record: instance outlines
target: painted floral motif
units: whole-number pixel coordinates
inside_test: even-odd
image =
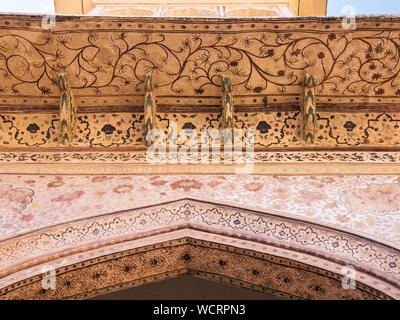
[[[112,192],[120,194],[124,193],[128,193],[132,191],[133,190],[133,186],[131,185],[126,184],[118,186],[112,190],[114,191]]]
[[[381,267],[385,268],[387,270],[394,270],[394,269],[399,267],[400,265],[400,258],[399,256],[389,255],[385,257],[385,259],[384,263],[382,263]]]
[[[353,130],[356,126],[356,124],[352,123],[354,122],[348,121],[342,126],[348,131],[353,131]]]
[[[320,241],[317,234],[310,228],[306,228],[304,229],[300,229],[296,235],[297,238],[300,243],[304,245],[312,245]]]
[[[197,212],[196,213],[195,207],[189,204],[186,204],[178,210],[177,214],[180,218],[185,220],[189,220],[193,219],[193,216],[196,216]]]
[[[358,245],[354,251],[353,249],[354,258],[355,256],[358,261],[370,262],[373,260],[376,255],[376,251],[373,249],[371,245]]]
[[[63,182],[62,177],[55,177],[55,180],[53,181],[48,183],[47,186],[50,188],[56,188],[61,186],[64,185],[64,180]]]
[[[80,198],[84,193],[84,191],[76,191],[68,193],[67,193],[60,195],[57,197],[51,200],[53,202],[63,202],[69,205],[71,205],[72,201],[74,201]]]
[[[399,94],[399,86],[395,83],[400,71],[396,67],[399,60],[397,49],[398,35],[390,30],[397,28],[398,22],[379,19],[359,18],[361,22],[353,32],[343,32],[340,18],[332,20],[309,19],[300,27],[288,28],[287,20],[240,22],[212,21],[219,33],[210,32],[210,21],[205,19],[197,20],[195,29],[188,23],[182,22],[180,33],[175,32],[177,27],[175,21],[155,23],[151,20],[127,20],[116,30],[106,30],[110,23],[117,23],[117,19],[102,20],[96,17],[96,22],[101,28],[95,32],[71,30],[74,21],[67,17],[56,26],[62,34],[43,34],[41,42],[25,28],[14,25],[2,31],[8,45],[2,45],[3,61],[0,66],[5,74],[1,88],[1,95],[18,94],[23,91],[38,97],[55,97],[59,92],[55,87],[59,68],[71,77],[71,85],[79,96],[111,96],[116,97],[144,91],[143,71],[157,73],[157,88],[161,95],[216,96],[221,89],[221,72],[229,73],[234,92],[257,95],[286,94],[288,98],[298,93],[299,80],[303,72],[319,75],[316,85],[317,93],[322,96],[351,97],[362,96],[391,97]],[[20,64],[14,61],[22,61],[30,67],[28,75],[19,69]],[[83,17],[80,21],[84,24],[93,24],[92,17]],[[40,18],[31,17],[32,23],[40,23]],[[9,23],[4,17],[1,24]],[[89,60],[91,68],[86,66]]]
[[[26,215],[22,215],[20,218],[21,221],[25,222],[29,222],[34,218],[32,214],[28,214]]]
[[[327,242],[326,243],[326,247],[328,250],[341,253],[345,251],[347,248],[348,241],[341,236],[339,235],[335,236],[331,236],[329,237]]]
[[[107,135],[111,135],[116,129],[115,127],[109,124],[107,124],[103,126],[101,130],[103,132]]]
[[[21,214],[26,208],[28,204],[32,202],[32,198],[34,194],[32,190],[25,188],[15,188],[11,185],[0,185],[0,215]]]
[[[215,209],[209,210],[208,209],[204,218],[204,222],[210,225],[217,224],[222,220],[222,215],[218,210],[214,208]]]
[[[341,198],[346,205],[350,213],[361,214],[366,214],[370,213],[378,215],[395,214],[399,214],[400,206],[400,184],[370,184],[365,188],[354,188],[346,189],[341,191]]]
[[[264,186],[260,183],[248,183],[250,184],[245,184],[244,188],[249,191],[257,192],[261,190],[263,187]]]
[[[314,192],[306,190],[300,190],[299,194],[306,202],[310,202],[322,200],[326,197],[325,196],[319,192]]]
[[[213,188],[216,187],[220,184],[218,180],[213,180],[207,183],[208,186]]]
[[[47,184],[48,187],[51,188],[59,187],[63,185],[64,183],[63,181],[59,180],[58,181],[54,181]]]
[[[259,218],[254,220],[253,221],[251,225],[251,230],[252,230],[256,233],[264,234],[269,228],[267,224],[263,219]]]
[[[355,164],[355,163],[366,164],[374,164],[393,163],[400,162],[400,152],[383,152],[351,151],[296,151],[270,152],[266,151],[258,151],[254,152],[254,159],[256,163],[278,163],[323,162],[333,162]],[[146,153],[142,151],[131,151],[127,152],[119,151],[96,151],[86,152],[88,151],[76,152],[65,151],[59,152],[49,152],[47,153],[35,151],[17,152],[9,152],[5,151],[0,153],[0,161],[4,163],[9,163],[16,164],[25,163],[29,164],[34,163],[65,162],[86,163],[112,163],[143,164],[146,160]],[[330,176],[324,176],[322,182],[331,183],[335,181],[335,178]],[[110,176],[106,179],[112,179],[114,176]],[[279,177],[280,182],[285,177]],[[219,176],[218,179],[223,179]]]
[[[102,176],[95,176],[97,177],[93,177],[91,181],[91,182],[96,183],[100,183],[106,181],[108,179],[112,179],[112,177]]]
[[[151,185],[156,186],[162,186],[166,184],[168,182],[165,180],[152,180],[154,181],[150,182]]]
[[[239,213],[234,213],[234,214],[229,216],[228,222],[231,227],[236,230],[237,229],[242,229],[246,223],[246,218]]]
[[[40,130],[40,127],[35,123],[30,123],[26,129],[28,131],[33,134],[37,133],[38,130]]]
[[[202,184],[197,181],[198,180],[191,179],[187,179],[183,180],[180,180],[175,182],[170,185],[172,189],[176,190],[177,189],[181,188],[182,189],[186,192],[190,191],[192,189],[201,189],[202,185]]]

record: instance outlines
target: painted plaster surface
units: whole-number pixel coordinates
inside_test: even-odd
[[[26,285],[20,282],[11,287],[0,290],[0,299],[54,299],[65,298],[70,299],[83,298],[116,288],[120,289],[135,285],[145,284],[181,274],[189,273],[198,276],[220,281],[224,278],[225,282],[233,285],[237,285],[265,292],[271,292],[287,299],[337,299],[341,300],[390,299],[390,297],[358,283],[356,290],[347,290],[342,287],[342,276],[278,257],[243,249],[239,253],[235,247],[224,246],[217,249],[214,242],[209,243],[188,238],[180,239],[109,255],[57,269],[59,273],[57,280],[59,284],[55,290],[42,290],[40,278],[36,277],[25,280]]]
[[[400,114],[396,112],[368,112],[364,113],[324,112],[318,112],[316,116],[318,121],[315,130],[315,146],[322,147],[343,147],[352,148],[373,146],[378,147],[397,147],[400,143]],[[80,113],[76,120],[76,129],[72,145],[80,147],[101,147],[105,148],[121,146],[143,146],[143,132],[144,118],[143,113]],[[263,149],[281,147],[305,147],[302,135],[301,123],[301,113],[297,111],[260,112],[238,113],[233,115],[234,128],[241,129],[244,135],[246,129],[254,129],[254,147]],[[0,113],[0,147],[57,147],[61,145],[60,130],[60,118],[58,114],[14,114]],[[194,130],[201,142],[201,130],[219,129],[221,120],[221,113],[158,113],[152,120],[152,125],[163,131],[168,142],[168,132],[172,122],[176,121],[179,134],[186,129]],[[185,140],[182,136],[174,139],[178,145],[184,144]],[[243,139],[243,147],[247,140]]]
[[[399,69],[398,33],[399,21],[391,18],[359,17],[356,30],[343,30],[341,19],[304,18],[291,20],[285,19],[255,19],[251,20],[201,19],[161,19],[156,22],[153,18],[69,17],[59,17],[55,31],[44,30],[41,25],[42,17],[31,17],[2,15],[0,20],[6,28],[1,30],[0,37],[2,79],[1,96],[24,93],[38,97],[58,97],[59,91],[55,85],[57,72],[64,71],[72,80],[71,87],[77,95],[89,97],[105,95],[121,96],[144,92],[144,72],[157,74],[156,84],[160,95],[220,96],[221,73],[229,72],[232,77],[233,94],[271,94],[290,97],[293,102],[300,89],[300,76],[303,71],[318,75],[316,90],[327,102],[330,97],[361,97],[374,96],[376,100],[385,98],[390,101],[400,94],[398,83]]]
[[[134,248],[145,246],[157,247],[159,243],[185,237],[190,237],[194,239],[210,241],[221,244],[236,246],[240,245],[241,249],[254,250],[262,254],[267,253],[279,257],[284,257],[316,267],[320,266],[324,269],[339,274],[343,272],[343,266],[335,262],[301,252],[279,248],[275,246],[271,246],[257,242],[223,236],[202,231],[186,229],[182,229],[130,241],[127,241],[92,250],[81,252],[53,260],[50,264],[58,268],[66,266],[77,265],[79,262],[96,258]],[[41,265],[37,265],[14,273],[6,277],[0,279],[0,294],[5,293],[5,287],[10,284],[23,285],[23,280],[36,275],[41,279],[40,274],[47,263]],[[363,283],[384,292],[390,292],[394,298],[400,299],[400,290],[393,286],[382,280],[359,271],[355,274],[358,284]],[[151,259],[147,265],[154,267]],[[69,270],[73,269],[69,266]]]
[[[231,242],[242,249],[242,239],[250,239],[255,243],[273,244],[275,247],[304,252],[332,261],[338,262],[342,265],[357,265],[357,270],[370,274],[367,278],[360,275],[363,284],[371,283],[376,289],[380,286],[376,276],[386,281],[382,292],[387,292],[399,296],[398,286],[400,275],[400,257],[397,250],[369,239],[346,232],[288,218],[266,213],[258,213],[250,210],[185,199],[157,206],[128,210],[108,215],[103,215],[88,219],[81,219],[72,223],[63,224],[1,242],[0,249],[0,277],[7,277],[26,268],[45,262],[52,264],[53,258],[67,257],[72,254],[134,239],[145,239],[149,236],[169,233],[173,230],[186,230],[199,229],[214,234],[226,234],[237,238]],[[330,266],[325,261],[312,258],[313,263],[324,269]],[[298,262],[298,256],[292,255]],[[284,252],[284,256],[291,255]]]
[[[318,222],[334,225],[356,231],[391,242],[396,246],[400,245],[400,210],[399,206],[400,188],[400,179],[396,176],[293,176],[193,175],[135,176],[74,176],[2,175],[0,183],[0,236],[7,237],[19,233],[76,219],[167,202],[184,198],[198,199],[248,207],[263,211],[280,212]]]

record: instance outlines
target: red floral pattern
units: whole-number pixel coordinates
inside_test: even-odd
[[[84,193],[84,191],[73,191],[75,192],[67,193],[63,194],[51,200],[53,202],[64,202],[70,205],[71,205],[71,202],[80,198]]]
[[[177,189],[181,188],[182,189],[186,192],[190,191],[192,189],[201,189],[202,185],[203,184],[197,181],[198,180],[190,179],[186,179],[182,180],[176,181],[170,185],[172,189],[176,190]]]
[[[112,190],[114,191],[112,192],[119,194],[128,193],[132,191],[133,190],[133,186],[131,185],[125,184],[123,185],[118,186]]]
[[[44,227],[58,222],[78,219],[83,216],[92,216],[167,202],[184,198],[189,198],[254,208],[266,211],[278,211],[289,215],[311,219],[319,223],[326,223],[369,234],[400,244],[400,180],[395,176],[275,176],[215,175],[173,175],[151,176],[144,175],[84,176],[19,175],[8,175],[0,178],[3,182],[7,181],[6,185],[0,185],[0,236],[32,228]]]
[[[10,185],[0,185],[0,215],[21,214],[25,209],[28,204],[32,201],[32,197],[34,193],[32,190],[24,188],[15,188]]]

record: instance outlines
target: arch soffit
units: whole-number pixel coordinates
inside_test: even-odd
[[[273,214],[263,213],[247,209],[188,199],[184,199],[165,204],[99,216],[58,225],[4,240],[0,244],[0,286],[5,290],[7,286],[40,272],[38,266],[48,264],[62,258],[62,265],[67,265],[75,254],[75,262],[88,260],[84,253],[100,250],[97,254],[101,254],[101,248],[123,245],[136,240],[136,247],[141,247],[145,239],[153,239],[152,244],[159,243],[163,237],[174,232],[185,232],[178,237],[188,237],[194,239],[202,239],[196,232],[207,234],[211,237],[227,237],[230,241],[220,242],[239,248],[249,249],[291,259],[340,274],[346,265],[356,266],[357,272],[357,280],[364,284],[400,300],[400,281],[399,250],[370,239],[335,228],[319,225],[311,222]],[[123,247],[116,248],[116,252],[123,251]],[[207,241],[217,241],[210,237]]]

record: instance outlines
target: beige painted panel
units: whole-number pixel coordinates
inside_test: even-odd
[[[326,15],[327,5],[327,0],[300,0],[299,12],[298,15],[301,16],[324,16]]]
[[[148,7],[139,7],[141,8],[136,7],[132,8],[132,7],[125,8],[115,7],[96,7],[87,14],[92,15],[116,15],[143,16],[141,17],[150,16],[157,16],[157,12],[159,11],[159,7],[152,8]],[[99,12],[95,10],[100,9]]]
[[[103,7],[104,10],[96,10],[102,14],[123,15],[149,15],[136,10],[136,8],[151,6],[153,8],[159,6],[178,6],[182,9],[169,9],[165,12],[165,16],[218,16],[213,13],[219,5],[230,7],[246,7],[250,8],[262,6],[266,10],[272,7],[289,8],[291,14],[286,13],[289,11],[283,10],[284,14],[275,14],[271,12],[259,12],[252,9],[242,10],[226,15],[231,17],[274,16],[278,15],[282,16],[295,15],[305,16],[326,15],[327,0],[252,0],[251,2],[244,0],[197,0],[193,3],[183,0],[82,0],[55,0],[55,5],[56,13],[63,14],[87,14],[94,8]],[[213,10],[209,14],[205,14],[203,10],[193,9],[193,5],[210,8],[204,10]],[[116,10],[109,11],[109,7]]]
[[[86,14],[91,10],[95,7],[94,6],[92,2],[92,0],[54,0],[55,10],[56,14]]]
[[[55,11],[56,13],[69,14],[83,14],[82,0],[67,0],[69,1],[61,0],[54,0],[55,7]]]
[[[299,0],[290,0],[287,2],[289,2],[288,6],[290,10],[294,13],[295,16],[298,16],[299,8]]]
[[[288,6],[281,5],[267,6],[233,6],[233,5],[225,7],[225,17],[261,17],[278,16],[283,17],[287,16],[289,17],[295,15],[295,12],[291,11]]]
[[[168,8],[164,8],[163,15],[163,16],[170,17],[186,16],[197,17],[218,17],[220,16],[219,12],[218,7],[166,7]]]
[[[220,6],[194,6],[196,7],[170,5],[164,6],[129,6],[123,7],[111,5],[109,6],[97,6],[86,14],[92,15],[118,15],[141,16],[154,16],[177,17],[258,17],[267,17],[271,16],[288,17],[295,16],[294,12],[291,11],[288,6],[279,5],[269,6],[262,5],[258,6],[255,5],[250,7],[242,5]]]
[[[288,5],[292,0],[253,0],[249,1],[243,0],[196,0],[192,2],[187,0],[126,0],[92,0],[92,3],[97,6],[98,5],[110,5],[121,4],[125,5],[129,4],[133,5],[144,4],[150,5],[157,4],[163,5],[168,4],[184,4],[188,6],[195,4],[209,4],[213,6],[218,5],[240,4],[244,4],[248,5],[253,4],[279,4]],[[300,0],[294,0],[294,1],[298,2]]]

